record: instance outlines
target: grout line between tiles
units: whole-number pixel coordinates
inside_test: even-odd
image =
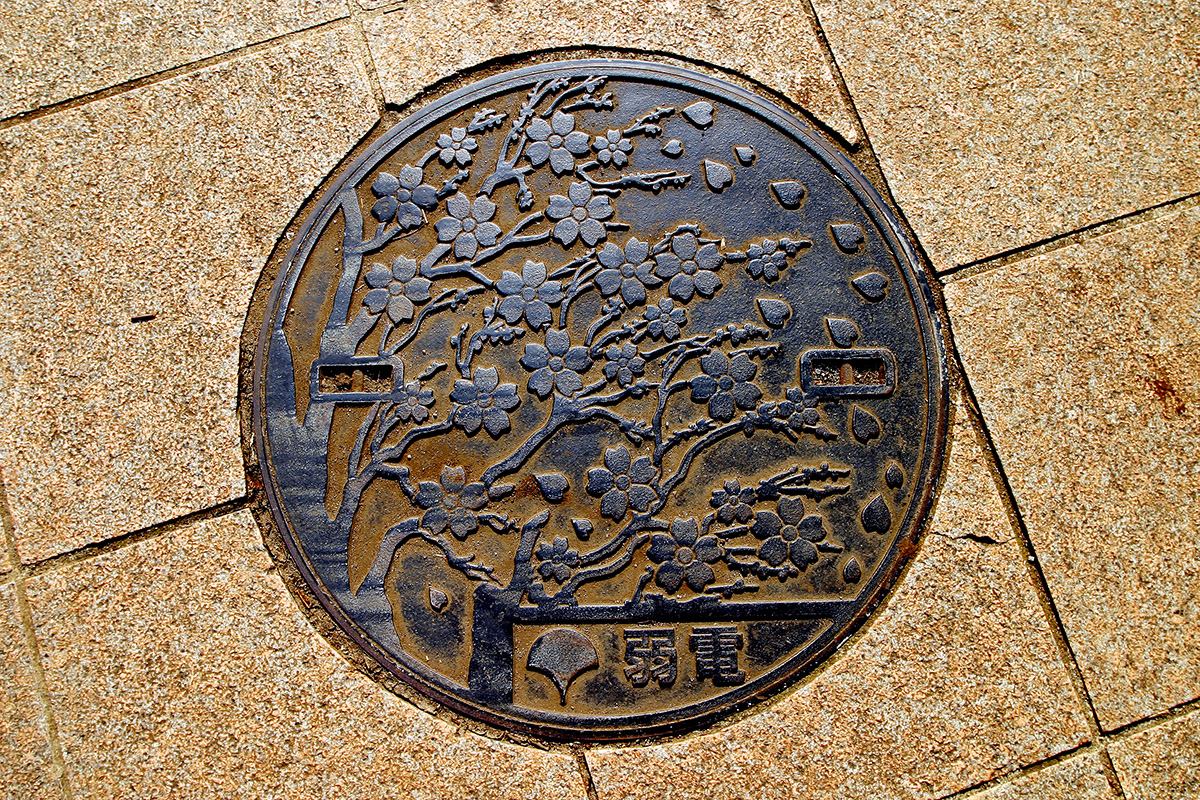
[[[386,99],[382,87],[374,57],[371,51],[363,23],[364,15],[356,0],[348,0],[353,27],[353,35],[356,42],[360,57],[367,72],[369,83],[377,105],[378,112],[381,118],[386,112]]]
[[[1086,744],[1066,750],[1017,770],[947,795],[942,796],[939,800],[962,800],[966,798],[974,797],[993,789],[1013,782],[1019,779],[1033,776],[1094,749],[1094,745]]]
[[[1106,740],[1119,742],[1138,734],[1146,730],[1174,720],[1200,710],[1200,697],[1181,703],[1155,715],[1133,722],[1110,731],[1105,734]]]
[[[588,800],[598,800],[598,795],[587,759],[586,750],[581,746],[573,749],[576,762],[581,775]]]
[[[28,602],[25,584],[26,575],[20,564],[10,509],[2,475],[0,475],[0,525],[3,529],[4,544],[13,565],[12,581],[29,661],[38,697],[51,759],[63,800],[72,800],[72,793],[56,719],[34,626],[31,608]]]
[[[949,332],[951,355],[961,376],[963,399],[977,431],[983,438],[983,450],[999,486],[1003,500],[1018,530],[1017,543],[1026,563],[1027,570],[1074,690],[1083,708],[1092,742],[1098,742],[1103,736],[1097,713],[1076,656],[1070,644],[1066,629],[1051,592],[1009,479],[964,366],[960,360],[952,328]]]
[[[100,89],[13,115],[0,120],[0,131],[48,116],[67,111],[95,102],[157,84],[213,66],[230,62],[243,57],[307,38],[315,34],[338,29],[352,23],[352,17],[345,16],[257,42],[248,45],[135,78]]]
[[[26,576],[35,577],[83,561],[91,559],[196,523],[210,520],[236,512],[248,507],[251,500],[248,495],[220,504],[157,523],[147,527],[113,537],[97,543],[85,545],[76,549],[36,562],[24,568]]]
[[[1103,771],[1113,793],[1119,800],[1126,800],[1124,789],[1120,782],[1118,774],[1112,761],[1107,747],[1102,745],[1099,749],[1100,759]]]
[[[999,253],[943,271],[938,276],[943,284],[949,283],[966,278],[1020,261],[1049,253],[1190,208],[1200,206],[1200,192],[1195,192],[1094,223],[1026,245]]]
[[[1028,570],[1076,694],[1084,710],[1089,730],[1090,741],[1004,775],[945,796],[944,800],[957,800],[976,796],[991,789],[1037,773],[1076,756],[1093,752],[1098,754],[1105,777],[1115,797],[1124,800],[1127,796],[1108,752],[1108,745],[1174,720],[1200,709],[1200,698],[1193,699],[1155,715],[1106,732],[1101,726],[1096,710],[1059,613],[1000,457],[954,343],[952,329],[950,333],[951,354],[961,378],[964,405],[972,420],[1010,515],[1018,530],[1017,545],[1025,557]]]
[[[803,7],[810,19],[820,49],[832,76],[833,81],[846,105],[852,124],[856,129],[857,140],[850,149],[859,150],[869,146],[864,124],[838,64],[835,54],[824,31],[812,0],[803,0]]]

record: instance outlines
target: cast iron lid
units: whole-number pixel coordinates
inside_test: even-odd
[[[712,77],[658,64],[593,59],[542,65],[498,75],[431,103],[376,138],[348,168],[330,179],[298,230],[267,302],[254,364],[253,430],[271,517],[310,591],[351,641],[408,685],[467,715],[499,726],[556,738],[620,739],[674,732],[755,702],[819,664],[876,605],[911,551],[939,470],[945,415],[944,363],[934,307],[912,248],[877,190],[823,135],[770,101]]]

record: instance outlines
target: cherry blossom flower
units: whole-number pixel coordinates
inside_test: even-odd
[[[461,405],[453,411],[452,421],[470,434],[475,434],[482,426],[494,439],[510,430],[511,425],[508,413],[521,403],[514,383],[499,384],[498,369],[493,367],[475,369],[473,380],[457,379],[449,397]]]
[[[553,544],[546,542],[541,542],[537,550],[537,557],[541,562],[537,569],[542,578],[547,580],[552,578],[561,584],[569,578],[573,567],[579,566],[580,558],[578,551],[569,547],[568,540],[564,537],[555,537]]]
[[[538,330],[550,324],[552,317],[550,308],[560,303],[564,297],[560,281],[547,281],[547,270],[543,263],[527,260],[520,275],[511,271],[504,271],[496,286],[497,290],[505,298],[499,303],[498,312],[511,326],[517,323],[524,317],[533,330]]]
[[[401,361],[397,366],[396,384],[401,387],[393,394],[395,405],[394,414],[403,421],[411,419],[418,423],[425,422],[429,416],[428,408],[434,404],[434,395],[432,390],[424,389],[418,380],[404,381],[404,365]]]
[[[603,221],[612,217],[614,212],[608,196],[594,196],[590,184],[577,182],[570,185],[567,196],[551,195],[546,215],[551,220],[557,222],[551,235],[565,247],[569,247],[579,238],[590,247],[605,239],[607,234]]]
[[[597,258],[603,268],[596,276],[596,283],[604,297],[609,297],[619,292],[627,306],[639,305],[645,302],[647,297],[646,287],[658,286],[661,282],[654,274],[655,264],[648,260],[649,244],[632,237],[626,243],[624,249],[611,242],[598,252]]]
[[[421,168],[405,164],[398,177],[382,171],[370,188],[378,199],[371,208],[372,214],[381,222],[395,221],[403,230],[410,230],[419,226],[424,220],[423,211],[430,211],[437,206],[436,190],[431,186],[423,183],[424,172]]]
[[[437,145],[440,149],[438,158],[441,163],[448,166],[455,162],[461,167],[469,165],[472,159],[472,153],[477,150],[477,141],[472,137],[468,137],[466,128],[454,127],[450,134],[442,134],[438,137]]]
[[[748,258],[747,271],[754,278],[763,278],[769,282],[777,280],[780,274],[780,270],[787,267],[786,254],[775,240],[765,239],[761,245],[755,244],[750,246],[747,251]]]
[[[623,138],[620,131],[610,129],[605,136],[597,136],[592,147],[597,151],[597,160],[605,166],[612,165],[619,168],[627,165],[629,160],[628,155],[634,147],[628,138]]]
[[[583,388],[581,373],[589,369],[592,363],[586,347],[582,346],[571,347],[569,334],[565,331],[551,329],[546,334],[545,345],[534,343],[527,344],[520,362],[523,367],[533,372],[528,381],[528,388],[543,400],[554,390],[569,398]]]
[[[751,382],[759,367],[744,354],[738,355],[731,361],[723,352],[715,351],[701,358],[702,374],[692,378],[690,382],[692,400],[696,402],[708,401],[708,413],[714,420],[727,421],[732,419],[736,407],[746,410],[755,408],[757,402],[762,396],[761,390]]]
[[[822,541],[827,535],[826,522],[820,514],[805,515],[803,499],[799,497],[785,497],[778,502],[777,511],[759,511],[750,529],[755,536],[764,540],[759,549],[759,556],[774,568],[789,560],[802,571],[818,560],[818,552],[814,543]]]
[[[481,246],[489,247],[495,244],[501,231],[499,226],[490,221],[495,214],[496,206],[490,199],[482,195],[476,198],[473,204],[465,194],[460,192],[447,199],[447,209],[450,215],[439,220],[435,225],[439,242],[447,243],[454,242],[454,254],[459,259],[473,259]]]
[[[370,289],[364,297],[363,303],[371,313],[379,313],[386,307],[389,319],[395,324],[411,320],[414,314],[414,303],[424,303],[431,298],[431,281],[416,276],[417,265],[413,259],[401,256],[396,258],[390,269],[382,264],[377,263],[366,273],[365,280]]]
[[[647,334],[654,340],[663,338],[668,342],[674,341],[681,336],[681,328],[687,321],[686,311],[681,307],[676,309],[674,300],[668,297],[660,299],[658,305],[651,305],[644,311],[643,316],[648,322],[646,329]]]
[[[700,245],[696,236],[689,232],[672,237],[671,251],[657,255],[656,275],[662,279],[671,279],[667,289],[672,297],[682,302],[688,302],[696,292],[707,298],[712,296],[723,284],[714,271],[720,268],[724,260],[715,243]]]
[[[699,536],[699,529],[695,519],[675,519],[671,524],[669,533],[654,533],[646,555],[658,565],[654,582],[671,594],[678,590],[685,581],[693,591],[700,592],[715,580],[715,574],[710,565],[720,560],[723,554],[718,537],[713,535]]]
[[[529,141],[524,154],[534,166],[539,166],[549,160],[552,171],[557,175],[562,175],[575,170],[575,157],[589,153],[588,134],[575,130],[575,116],[558,111],[554,113],[549,122],[540,117],[533,120],[527,128]]]
[[[628,448],[623,445],[615,448],[606,449],[603,458],[605,468],[593,468],[588,471],[586,491],[590,494],[601,499],[601,514],[614,520],[622,520],[631,506],[637,511],[645,512],[657,497],[655,490],[649,485],[655,478],[655,471],[650,456],[643,456],[632,461]]]
[[[742,488],[738,479],[732,479],[724,482],[723,489],[715,490],[709,504],[717,511],[717,519],[724,524],[730,524],[736,521],[743,523],[747,522],[755,515],[751,505],[757,498],[755,490],[751,487]]]
[[[644,374],[645,360],[640,356],[637,346],[630,342],[626,342],[623,346],[615,344],[609,346],[605,352],[605,358],[607,362],[604,366],[605,377],[609,380],[616,378],[620,386],[626,387],[633,383],[635,377]]]
[[[487,496],[483,484],[478,482],[466,483],[464,468],[447,466],[442,469],[439,482],[427,481],[420,483],[414,501],[420,508],[427,509],[421,519],[421,527],[435,535],[449,528],[456,538],[463,540],[478,530],[478,511],[487,504]]]

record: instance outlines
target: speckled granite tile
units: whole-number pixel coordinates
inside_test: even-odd
[[[1099,754],[1093,752],[1080,755],[1042,769],[973,796],[973,800],[1116,800],[1117,796],[1105,776]]]
[[[1190,800],[1200,796],[1200,712],[1194,712],[1139,732],[1109,746],[1109,752],[1123,789],[1128,800]]]
[[[410,0],[396,11],[363,22],[369,45],[388,102],[403,103],[430,83],[494,58],[532,50],[588,45],[673,53],[730,69],[764,83],[806,109],[850,141],[856,140],[851,114],[838,89],[811,20],[800,4],[768,0],[675,0],[669,3],[639,3],[634,0],[581,0],[566,4],[551,0],[481,3],[470,0]]]
[[[462,731],[410,706],[351,668],[309,625],[273,568],[250,513],[245,511],[181,529],[30,580],[29,596],[68,771],[75,794],[92,798],[228,797],[329,798],[585,798],[582,778],[572,757],[499,742]]]
[[[0,583],[0,798],[11,800],[58,797],[60,793],[42,720],[42,713],[18,612],[15,592],[12,583]]]
[[[1103,727],[1113,729],[1200,696],[1200,444],[1195,418],[1200,405],[1200,310],[1194,298],[1200,278],[1200,210],[1191,209],[951,283],[945,291],[956,343],[1000,454]]]
[[[265,4],[240,0],[188,0],[167,4],[143,0],[6,0],[0,8],[0,118],[66,100],[347,15],[346,0],[279,0]]]
[[[1086,723],[1028,576],[1008,518],[971,427],[960,408],[957,413],[947,476],[930,528],[911,568],[864,635],[809,681],[766,711],[709,733],[646,748],[596,749],[587,756],[600,799],[659,797],[669,800],[822,797],[851,798],[942,797],[1080,744],[1088,738]]]
[[[971,261],[1200,190],[1200,69],[1200,4],[1167,0],[1136,0],[1120,3],[1079,3],[1068,0],[1020,4],[995,0],[963,4],[946,0],[816,0],[818,15],[893,192],[939,270]]]
[[[0,132],[0,289],[0,450],[21,558],[33,561],[226,500],[242,493],[244,480],[235,405],[238,340],[252,288],[270,249],[299,204],[379,116],[364,72],[338,34],[331,33],[272,49]]]

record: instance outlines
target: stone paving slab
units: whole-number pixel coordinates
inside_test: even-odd
[[[1031,582],[1009,520],[972,428],[961,408],[957,410],[947,477],[928,533],[914,562],[885,608],[873,618],[864,634],[806,684],[764,712],[707,734],[644,748],[598,749],[587,756],[600,800],[644,798],[697,799],[828,797],[840,798],[942,797],[1081,744],[1089,738],[1085,720]]]
[[[1105,775],[1100,754],[1091,752],[1068,759],[974,796],[973,800],[1118,800]]]
[[[566,4],[548,0],[482,3],[471,0],[411,0],[395,11],[363,22],[385,97],[391,103],[404,103],[427,86],[460,70],[497,58],[527,51],[587,45],[672,53],[733,70],[783,93],[852,143],[856,138],[852,115],[835,82],[812,21],[803,4],[778,0],[676,0],[670,3],[642,3],[635,0],[582,0]]]
[[[69,99],[347,15],[346,0],[278,0],[266,3],[241,0],[186,0],[167,4],[142,0],[116,3],[109,0],[5,0],[0,7],[0,118]]]
[[[309,625],[276,573],[248,510],[177,530],[32,579],[27,587],[72,788],[76,795],[92,798],[221,797],[350,798],[586,798],[583,780],[573,757],[499,742],[462,731],[407,704],[349,666]]]
[[[1118,728],[1200,696],[1200,607],[1196,602],[1200,561],[1200,432],[1194,420],[1200,401],[1200,309],[1194,300],[1200,277],[1200,209],[1191,209],[954,282],[944,289],[956,343],[1019,505],[1104,729]]]
[[[1187,715],[1139,732],[1111,746],[1109,752],[1128,800],[1188,800],[1200,796],[1200,712],[1194,711]]]
[[[817,13],[894,195],[938,269],[953,267],[1200,190],[1200,69],[1200,4],[1151,0],[1117,3],[1080,3],[1069,0],[1020,4],[997,0],[965,4],[946,0],[816,0]]]
[[[13,300],[0,308],[0,456],[22,559],[31,562],[227,500],[244,492],[240,439],[235,415],[238,342],[253,285],[280,232],[309,192],[379,116],[364,70],[338,30],[0,131],[0,295]]]
[[[41,707],[20,621],[14,586],[0,583],[0,799],[9,800],[58,797],[60,792],[54,775],[50,747],[43,728]]]

